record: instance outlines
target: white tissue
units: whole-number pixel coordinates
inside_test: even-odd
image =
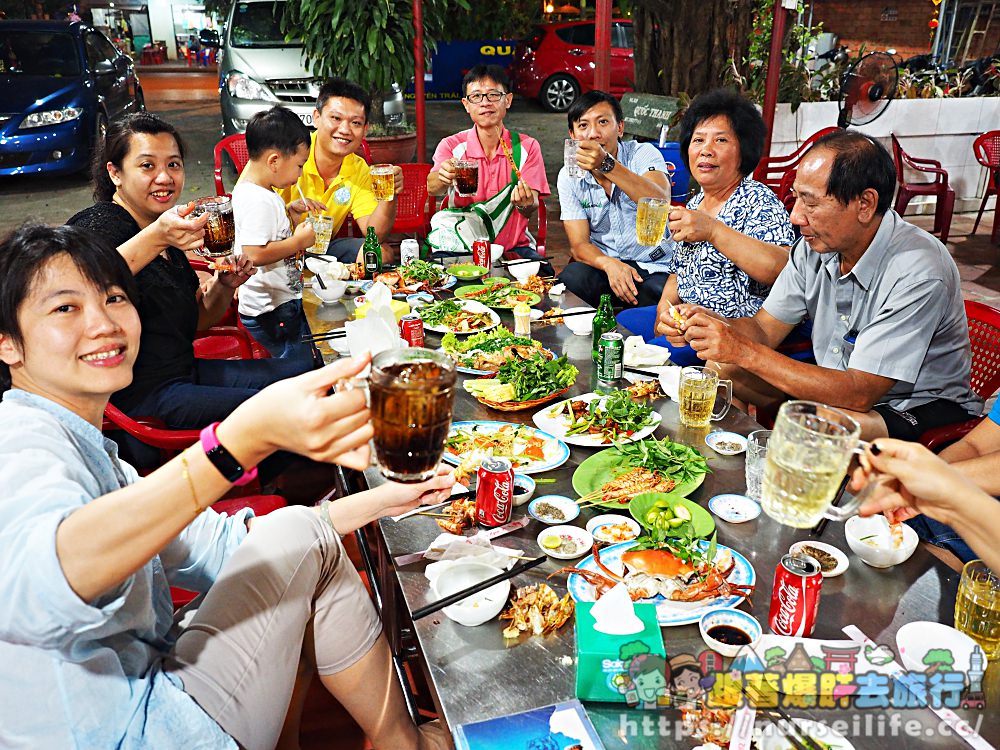
[[[634,606],[625,583],[620,583],[607,592],[599,599],[595,603],[590,610],[595,622],[594,626],[597,631],[612,635],[627,635],[639,632],[644,628],[642,621],[635,615]]]
[[[641,336],[632,336],[625,339],[623,361],[625,365],[636,367],[649,366],[659,366],[669,362],[669,350],[663,347],[646,344]]]
[[[656,373],[662,389],[665,394],[671,399],[675,401],[679,401],[679,382],[681,367],[673,365],[667,365],[665,366],[648,366],[644,368],[652,373]],[[632,383],[653,379],[653,377],[640,374],[627,372],[624,376],[626,380]]]
[[[347,343],[351,356],[357,356],[368,351],[374,356],[383,351],[405,347],[406,343],[400,336],[395,317],[390,305],[392,298],[390,290],[379,281],[371,286],[366,295],[366,300],[370,306],[365,317],[359,320],[346,322],[345,326]],[[367,370],[359,375],[364,378],[368,374]]]
[[[515,562],[515,558],[522,554],[522,550],[494,547],[487,538],[475,536],[467,537],[444,533],[435,538],[423,556],[428,559],[441,561],[468,560],[475,560],[502,569],[509,569]]]

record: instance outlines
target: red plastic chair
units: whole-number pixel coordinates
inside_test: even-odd
[[[805,140],[795,151],[790,154],[778,156],[769,156],[762,158],[754,172],[754,179],[766,185],[778,194],[782,180],[789,169],[794,169],[805,154],[817,140],[826,135],[841,129],[831,126],[818,131]]]
[[[395,196],[396,206],[396,217],[390,232],[394,233],[415,232],[425,234],[429,231],[429,222],[432,211],[429,207],[429,198],[427,190],[427,177],[433,165],[421,163],[399,164],[403,172],[403,191]]]
[[[1000,130],[986,132],[977,137],[973,144],[973,151],[978,162],[988,170],[988,177],[984,195],[973,229],[972,234],[976,233],[988,200],[991,195],[997,195],[1000,188]],[[998,196],[994,210],[994,217],[991,241],[996,244],[998,236],[998,227],[1000,227],[1000,196]]]
[[[797,168],[793,167],[787,170],[780,181],[779,186],[776,192],[777,196],[790,215],[792,213],[796,198],[792,191],[792,187],[797,174]]]
[[[897,181],[899,185],[894,208],[896,212],[902,216],[910,199],[918,195],[936,195],[935,219],[932,232],[940,234],[942,242],[947,242],[951,224],[956,192],[949,185],[947,172],[941,167],[941,163],[936,160],[912,157],[903,150],[896,136],[891,134]],[[932,182],[922,183],[905,182],[904,168],[909,168],[920,173],[934,175]]]
[[[1000,388],[1000,311],[983,303],[967,300],[965,304],[968,320],[972,354],[970,381],[971,389],[986,400]],[[983,418],[976,418],[952,425],[947,425],[929,430],[921,435],[919,442],[932,450],[938,450],[961,438],[980,422]]]
[[[214,177],[217,195],[223,195],[227,194],[222,177],[222,153],[225,152],[231,159],[236,169],[237,175],[241,173],[249,158],[244,134],[234,134],[223,139],[214,146]]]

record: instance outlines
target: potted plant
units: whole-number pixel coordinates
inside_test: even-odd
[[[416,149],[416,131],[408,125],[386,125],[383,110],[384,92],[391,90],[394,84],[405,85],[414,75],[413,43],[415,35],[412,0],[375,0],[371,2],[352,0],[295,0],[287,3],[287,9],[282,19],[282,29],[288,37],[301,41],[308,66],[318,76],[324,77],[336,75],[347,78],[366,88],[372,95],[371,127],[367,138],[374,161],[400,163],[412,160]],[[469,10],[468,0],[421,0],[425,57],[429,59],[438,39],[443,35],[448,16],[457,6]]]

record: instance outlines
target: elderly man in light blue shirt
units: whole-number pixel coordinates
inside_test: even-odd
[[[569,290],[591,305],[597,305],[602,294],[612,293],[620,305],[656,305],[668,276],[667,262],[673,247],[668,239],[653,247],[639,245],[636,234],[637,205],[641,198],[649,197],[670,200],[669,178],[663,157],[653,145],[620,140],[624,130],[623,112],[617,100],[605,92],[591,91],[578,98],[568,110],[569,135],[579,141],[577,163],[584,172],[583,178],[574,179],[563,166],[558,177],[561,214],[570,244],[573,261],[559,275]]]

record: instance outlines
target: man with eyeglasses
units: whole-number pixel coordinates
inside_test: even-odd
[[[428,193],[435,196],[445,195],[455,183],[456,172],[455,161],[461,159],[476,160],[479,165],[478,190],[474,197],[460,198],[453,191],[449,199],[449,206],[460,207],[492,198],[517,179],[509,200],[513,209],[496,235],[495,243],[503,245],[507,257],[518,257],[542,261],[542,271],[552,276],[551,266],[534,250],[534,242],[528,231],[528,218],[538,210],[539,197],[550,193],[539,144],[535,139],[522,133],[513,133],[504,127],[504,119],[513,99],[509,77],[504,69],[497,65],[476,65],[463,78],[463,106],[473,122],[472,128],[444,138],[435,149],[432,169],[427,178]],[[520,173],[520,180],[516,178],[515,162]]]

